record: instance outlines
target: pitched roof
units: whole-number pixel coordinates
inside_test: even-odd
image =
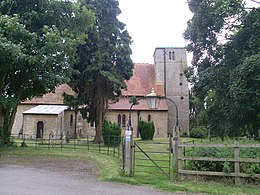
[[[22,104],[35,104],[40,105],[38,104],[53,105],[60,105],[64,104],[63,99],[63,93],[65,92],[70,95],[75,95],[75,93],[67,84],[64,84],[57,86],[54,93],[52,92],[50,92],[42,96],[43,97],[33,98],[33,99],[22,102]]]
[[[129,110],[131,105],[129,102],[129,98],[125,97],[121,98],[120,98],[118,102],[113,104],[112,103],[108,105],[108,109],[111,110]],[[142,99],[137,102],[140,104],[132,106],[132,110],[151,110],[148,105],[147,101],[144,99]],[[155,110],[163,111],[167,111],[168,109],[167,103],[165,99],[161,99],[160,102],[158,109]]]
[[[129,79],[131,80],[126,81],[127,87],[127,91],[123,91],[123,95],[126,96],[144,96],[150,93],[151,92],[152,88],[154,88],[156,93],[161,96],[164,95],[163,92],[163,85],[160,85],[156,84],[155,77],[155,67],[153,64],[143,63],[136,63],[135,65],[134,63],[133,76]]]
[[[109,105],[108,109],[115,110],[129,110],[131,105],[127,97],[132,96],[143,97],[151,92],[151,89],[154,88],[156,93],[161,96],[164,96],[163,89],[163,85],[156,84],[155,77],[155,67],[153,64],[143,63],[135,63],[133,71],[133,75],[130,80],[126,81],[127,86],[127,90],[123,91],[123,95],[126,98],[121,98],[117,103]],[[63,84],[56,87],[55,93],[47,93],[41,97],[26,101],[21,104],[52,105],[60,105],[64,104],[62,95],[65,91],[68,94],[72,95],[76,94],[72,90],[67,84]],[[133,109],[140,110],[149,110],[148,103],[144,100],[140,100],[138,105],[134,106]],[[165,100],[161,100],[158,110],[168,110],[167,104]]]
[[[61,113],[65,110],[68,109],[68,106],[60,105],[39,105],[37,106],[32,108],[22,113],[25,114],[31,114],[48,115],[57,115]]]
[[[129,98],[126,97],[132,96],[143,97],[150,93],[151,93],[152,88],[154,88],[157,95],[164,96],[163,89],[164,91],[164,89],[163,85],[160,85],[156,84],[155,75],[155,67],[153,64],[141,63],[136,63],[135,65],[134,63],[133,76],[129,79],[131,80],[126,81],[127,86],[127,90],[122,92],[124,93],[123,94],[124,98],[120,98],[119,101],[113,104],[109,104],[108,109],[111,110],[129,110],[131,105],[129,102]],[[142,99],[143,100],[140,100],[138,105],[133,106],[132,110],[150,110],[148,104],[146,100]],[[163,111],[167,111],[168,109],[167,103],[165,99],[161,99],[158,110]]]

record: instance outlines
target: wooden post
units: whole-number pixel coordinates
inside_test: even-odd
[[[172,147],[173,155],[173,178],[178,179],[178,132],[176,131],[175,130],[174,135],[172,139],[172,143],[173,149]]]
[[[131,174],[129,175],[133,174],[133,162],[132,164],[133,158],[132,160],[133,156],[132,152],[133,140],[133,132],[131,128],[132,127],[128,127],[126,131],[125,132],[125,156],[124,160],[125,160],[124,164],[125,166],[125,174]]]
[[[234,147],[234,151],[235,165],[235,176],[236,174],[235,179],[235,183],[237,186],[240,182],[240,178],[239,176],[240,170],[240,164],[239,160],[240,156],[239,158],[240,154],[240,150],[239,146],[235,146],[237,147]]]
[[[178,147],[178,146],[177,144],[178,150],[178,152],[177,156],[178,154],[177,158],[178,156],[177,160],[178,166],[177,168],[178,178],[180,178],[179,171],[183,170],[182,169],[182,147]]]

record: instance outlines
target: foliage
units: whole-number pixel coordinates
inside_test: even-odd
[[[189,168],[193,170],[202,171],[228,172],[229,173],[234,172],[234,162],[227,162],[207,161],[190,161],[189,164]],[[233,158],[234,155],[232,149],[228,148],[196,148],[198,149],[192,151],[191,156],[202,157],[227,158]],[[251,174],[253,179],[255,174],[259,174],[260,172],[260,167],[259,163],[240,163],[240,172],[243,173]],[[241,148],[240,153],[240,157],[243,158],[253,158],[258,159],[260,156],[260,152],[259,148]]]
[[[83,5],[70,1],[43,0],[39,1],[23,0],[2,0],[0,4],[0,50],[1,54],[0,59],[0,129],[2,127],[10,132],[12,127],[17,105],[22,101],[30,99],[44,94],[55,89],[56,85],[66,82],[73,71],[71,67],[77,60],[76,47],[83,43],[87,36],[87,31],[93,23],[94,17],[92,13]]]
[[[155,131],[155,127],[153,121],[150,122],[142,121],[143,120],[139,121],[138,127],[138,131],[140,132],[141,139],[144,140],[153,140],[153,138]]]
[[[3,138],[1,139],[0,140],[0,147],[4,146],[8,146],[12,143],[10,139],[10,134],[6,129],[2,128],[0,128],[0,134],[1,134],[0,138]]]
[[[233,172],[233,166],[231,163],[227,162],[208,161],[191,161],[189,165],[192,170],[203,171],[214,171],[219,172],[226,171],[230,172],[232,170]],[[227,157],[232,157],[232,153],[230,149],[227,148],[223,150],[222,149],[210,148],[198,148],[192,155],[192,156],[203,157],[214,157],[219,158],[224,157],[229,158]]]
[[[132,41],[123,23],[118,20],[117,17],[121,12],[119,8],[119,4],[117,0],[97,0],[95,1],[89,0],[84,1],[95,14],[96,18],[95,24],[91,29],[86,43],[78,48],[79,62],[73,67],[75,71],[69,84],[78,95],[77,97],[81,105],[85,105],[84,109],[81,111],[84,118],[87,118],[89,122],[96,122],[96,142],[103,142],[102,133],[102,124],[105,114],[105,110],[109,102],[110,103],[116,101],[121,94],[121,90],[126,88],[125,81],[131,78],[133,65],[130,57],[131,53],[130,45]]]
[[[121,128],[118,124],[114,123],[109,122],[111,121],[104,120],[103,125],[103,132],[104,144],[110,146],[118,146],[121,142]]]
[[[255,174],[260,174],[260,163],[241,163],[240,166],[240,171],[246,173],[248,173],[252,175],[252,178],[254,178]],[[242,158],[254,158],[259,159],[260,157],[260,148],[244,148],[246,149],[241,149],[240,153]]]
[[[201,126],[197,127],[195,127],[191,130],[190,135],[190,137],[195,138],[203,138],[207,137],[207,129],[205,127]]]
[[[207,127],[213,136],[217,136],[223,139],[227,136],[259,136],[258,131],[260,127],[259,118],[260,103],[259,100],[259,52],[260,46],[259,29],[260,19],[259,8],[255,8],[247,10],[244,5],[242,0],[189,0],[189,6],[194,15],[188,23],[187,28],[184,34],[184,38],[189,41],[187,49],[193,53],[192,67],[186,70],[186,74],[192,85],[190,106],[191,110],[191,116],[194,126],[203,126]]]

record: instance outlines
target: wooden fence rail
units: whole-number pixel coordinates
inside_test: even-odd
[[[177,172],[180,177],[181,174],[192,175],[217,176],[222,176],[235,177],[235,184],[239,184],[240,182],[240,178],[242,177],[246,178],[247,177],[252,177],[252,175],[245,173],[241,173],[240,170],[240,163],[260,163],[260,158],[240,158],[240,149],[243,148],[260,148],[260,144],[195,144],[179,143],[174,146],[178,145],[177,146],[177,150],[174,150],[178,153],[173,155],[177,156],[176,157],[177,163]],[[234,164],[234,172],[232,173],[220,172],[204,171],[200,171],[188,170],[183,169],[183,162],[188,160],[191,161],[205,161],[226,162],[233,162]],[[233,148],[234,152],[234,157],[232,158],[225,158],[205,157],[188,157],[183,155],[183,150],[184,152],[185,148]],[[256,174],[253,176],[260,179],[260,174]]]

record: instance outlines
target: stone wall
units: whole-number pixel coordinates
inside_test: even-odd
[[[17,111],[15,117],[14,123],[12,129],[12,134],[18,135],[20,131],[21,132],[22,132],[23,118],[23,117],[22,113],[36,106],[34,105],[20,104],[19,106],[18,104]]]
[[[168,119],[168,115],[167,111],[142,111],[132,110],[131,113],[131,122],[133,130],[133,136],[137,138],[138,115],[140,120],[148,121],[148,115],[152,116],[151,117],[151,121],[153,121],[155,126],[155,132],[154,137],[156,138],[163,137],[167,137],[167,131],[168,125],[167,123]],[[129,117],[129,111],[107,111],[106,116],[107,119],[114,123],[117,123],[117,119],[119,114],[122,116],[124,113],[126,116],[126,126],[121,125],[122,133],[123,136],[124,134],[125,129],[126,130]]]
[[[187,64],[186,49],[184,48],[178,48],[171,47],[167,48],[156,48],[154,55],[154,60],[156,68],[155,67],[156,73],[156,84],[165,84],[165,93],[166,97],[172,100],[177,106],[179,118],[179,127],[182,133],[186,132],[187,134],[189,131],[189,95],[188,82],[184,74],[184,70],[187,68]],[[176,124],[176,108],[174,104],[168,101],[169,112],[168,129],[170,133],[175,128]]]
[[[63,122],[64,124],[64,115],[63,113],[59,115],[24,115],[23,132],[27,138],[27,135],[34,139],[36,138],[37,128],[37,123],[40,121],[42,121],[44,125],[43,133],[43,137],[44,139],[48,139],[49,137],[49,133],[50,135],[51,131],[55,139],[60,138],[62,132],[64,127],[62,124]]]

